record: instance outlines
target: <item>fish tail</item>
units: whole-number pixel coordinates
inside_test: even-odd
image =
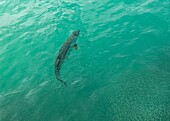
[[[65,86],[67,86],[66,82],[59,78],[61,77],[57,76],[56,76],[59,81]]]

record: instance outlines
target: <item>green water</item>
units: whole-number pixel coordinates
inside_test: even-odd
[[[167,0],[138,0],[134,1],[106,0],[64,0],[28,0],[24,1],[16,0],[1,0],[0,3],[0,121],[145,121],[170,121],[170,2]],[[61,70],[61,78],[67,82],[68,87],[63,87],[55,77],[54,70],[54,62],[57,54],[62,44],[73,31],[78,29],[81,31],[77,42],[79,46],[79,50],[72,49],[66,57]]]

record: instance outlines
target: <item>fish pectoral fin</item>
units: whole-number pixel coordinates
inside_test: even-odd
[[[78,45],[76,44],[74,44],[73,47],[74,48],[77,50],[78,50]]]

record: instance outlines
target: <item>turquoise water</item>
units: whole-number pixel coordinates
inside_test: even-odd
[[[170,2],[167,0],[138,0],[134,1],[106,0],[89,0],[85,1],[81,0],[49,0],[28,0],[24,1],[16,0],[1,0],[0,3],[0,121],[144,121],[170,121]],[[61,73],[61,78],[67,82],[68,87],[64,87],[55,77],[54,70],[54,62],[57,54],[62,44],[73,31],[79,29],[81,31],[77,42],[79,46],[79,50],[72,49],[66,58],[62,66]]]

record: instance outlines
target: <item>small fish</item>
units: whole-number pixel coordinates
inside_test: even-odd
[[[61,66],[67,53],[69,50],[73,42],[74,42],[73,48],[77,49],[76,50],[78,49],[78,45],[76,43],[77,38],[80,32],[80,30],[77,30],[73,32],[66,41],[65,41],[60,49],[55,61],[54,68],[55,66],[55,73],[56,77],[62,84],[66,85],[66,82],[61,79],[60,76],[60,72]]]

